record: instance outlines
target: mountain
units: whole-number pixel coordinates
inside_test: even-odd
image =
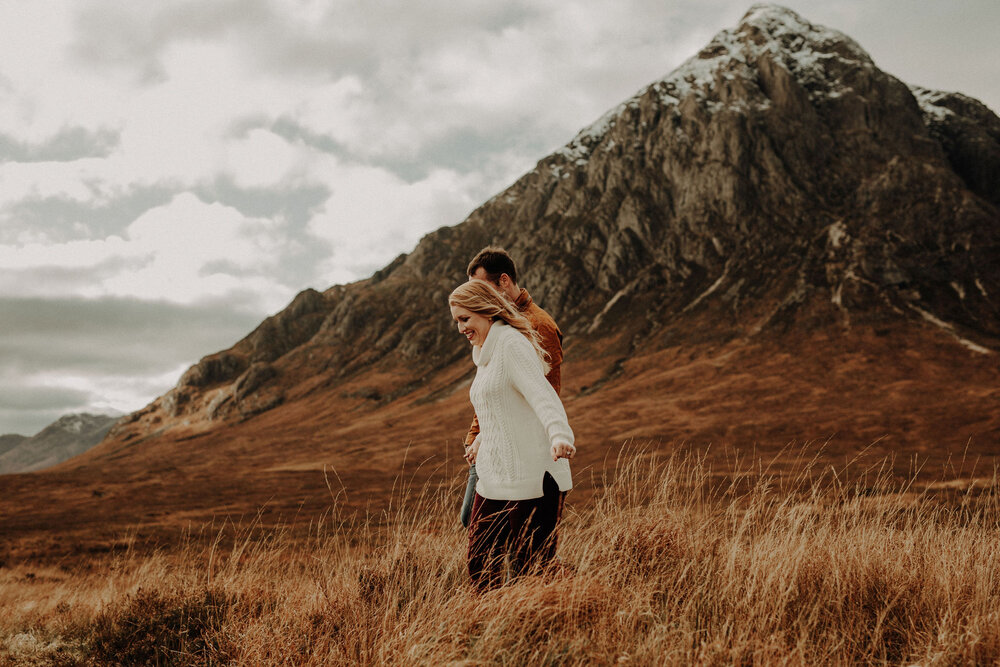
[[[32,437],[13,435],[0,436],[0,474],[7,474],[40,470],[58,464],[82,453],[99,443],[119,417],[83,413],[63,416]]]
[[[15,434],[5,434],[0,436],[0,455],[1,455],[21,444],[25,440],[29,438],[26,436]]]
[[[441,311],[446,294],[460,280],[467,258],[487,242],[503,244],[521,261],[526,283],[579,348],[596,339],[622,336],[622,360],[641,346],[663,347],[671,342],[756,336],[794,326],[808,330],[921,320],[948,332],[970,349],[989,355],[1000,337],[1000,221],[1000,118],[972,98],[910,87],[880,70],[855,42],[839,32],[810,24],[792,11],[772,5],[754,5],[735,30],[720,32],[699,54],[613,110],[457,226],[440,229],[368,280],[319,292],[309,289],[231,349],[206,357],[188,371],[171,392],[121,424],[115,435],[144,435],[164,424],[225,421],[266,411],[297,395],[301,382],[336,384],[376,368],[406,368],[407,381],[378,390],[381,402],[407,393],[464,354]]]
[[[826,442],[823,456],[842,462],[861,450],[908,465],[913,456],[943,461],[964,447],[990,458],[1000,435],[1000,118],[973,98],[909,86],[881,70],[855,41],[776,5],[754,5],[734,29],[723,31],[681,66],[616,107],[456,226],[441,228],[366,280],[321,291],[308,289],[230,349],[210,354],[189,369],[171,391],[119,422],[100,445],[51,472],[49,491],[14,477],[0,483],[27,508],[16,529],[28,533],[43,523],[92,530],[140,522],[167,530],[171,522],[238,513],[304,517],[328,511],[332,497],[361,511],[391,494],[397,477],[442,481],[462,475],[458,446],[471,415],[466,389],[473,373],[468,347],[447,317],[446,299],[473,253],[486,244],[504,245],[523,267],[519,281],[558,320],[566,336],[563,398],[580,442],[578,500],[595,488],[621,445],[632,438],[657,449],[688,445],[724,457],[731,448],[776,454],[792,443]],[[79,499],[78,512],[44,513],[46,492]],[[331,492],[332,469],[346,495]]]

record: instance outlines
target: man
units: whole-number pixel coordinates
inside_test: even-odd
[[[548,355],[550,370],[546,378],[559,395],[561,387],[562,333],[550,315],[536,304],[526,290],[518,286],[516,265],[508,253],[501,247],[488,246],[480,251],[470,262],[467,268],[468,279],[477,279],[490,282],[509,298],[523,315],[530,321],[533,328],[539,333],[541,346]],[[469,476],[461,513],[462,526],[468,527],[478,477],[473,462],[470,466]],[[474,417],[465,441],[465,457],[474,461],[476,451],[472,451],[473,443],[479,432],[478,418]]]

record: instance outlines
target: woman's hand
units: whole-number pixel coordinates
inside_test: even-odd
[[[480,445],[480,441],[478,438],[470,445],[466,446],[465,451],[464,457],[470,465],[475,464]]]
[[[574,446],[566,443],[557,443],[550,448],[550,452],[554,461],[558,461],[559,458],[571,459],[575,454],[576,450]]]

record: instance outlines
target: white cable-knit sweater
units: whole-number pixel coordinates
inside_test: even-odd
[[[479,420],[480,432],[476,439],[481,443],[476,459],[476,468],[479,478],[475,491],[484,498],[498,500],[523,500],[541,497],[543,493],[543,478],[546,471],[552,475],[562,492],[573,488],[569,462],[565,457],[553,462],[549,447],[559,443],[574,445],[574,437],[559,397],[544,376],[543,367],[533,346],[525,336],[502,321],[496,321],[490,328],[482,347],[473,347],[473,359],[478,369],[470,390],[470,397]]]

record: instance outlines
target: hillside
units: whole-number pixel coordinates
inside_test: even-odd
[[[775,5],[755,5],[734,29],[724,31],[672,73],[643,88],[454,227],[443,227],[365,281],[304,292],[229,350],[208,355],[186,372],[173,390],[119,423],[100,446],[43,476],[4,478],[0,489],[17,501],[5,518],[14,533],[46,540],[42,526],[56,526],[99,541],[126,525],[168,532],[187,522],[264,510],[265,519],[316,516],[334,499],[358,510],[382,507],[398,475],[447,483],[462,474],[458,445],[471,414],[466,390],[472,371],[468,347],[448,322],[445,298],[478,248],[490,243],[506,246],[522,265],[522,283],[566,332],[564,398],[580,443],[578,502],[584,502],[621,442],[631,438],[663,448],[690,446],[728,457],[736,450],[770,454],[805,444],[836,461],[858,453],[893,456],[904,469],[916,458],[939,464],[964,451],[990,459],[1000,438],[1000,263],[1000,117],[967,96],[911,87],[879,69],[855,41]]]

